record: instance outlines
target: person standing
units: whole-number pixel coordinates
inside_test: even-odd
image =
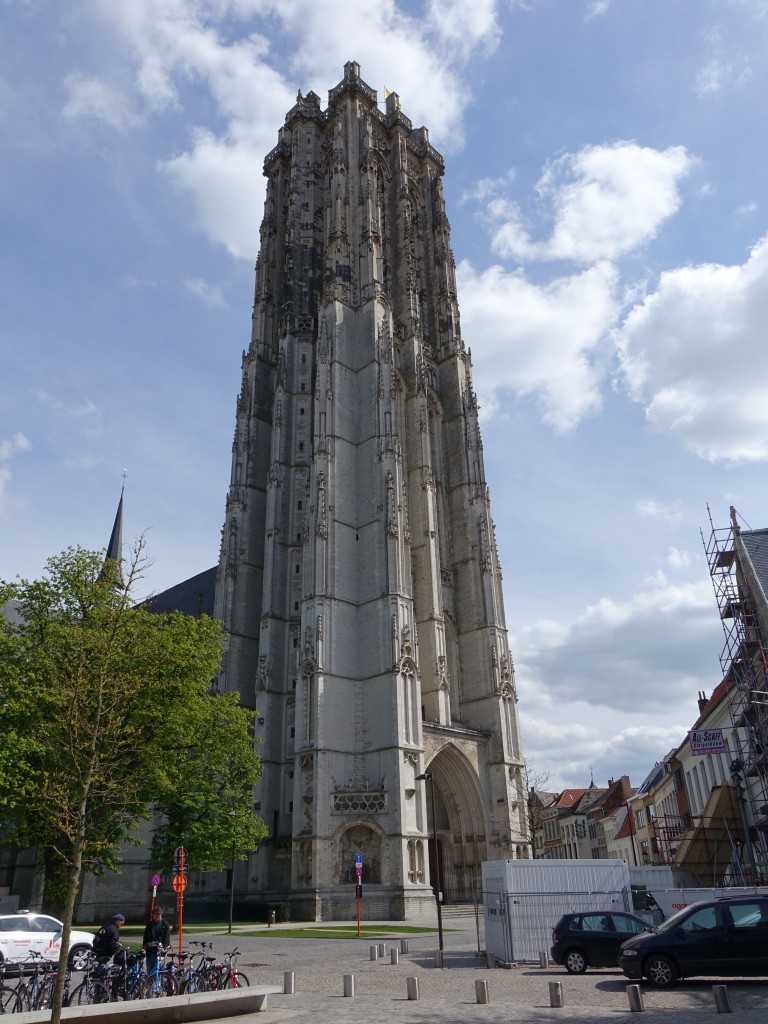
[[[110,921],[101,927],[94,938],[92,948],[100,964],[104,964],[121,948],[120,935],[120,929],[125,923],[125,917],[119,913],[112,916]]]
[[[163,908],[156,904],[152,910],[150,920],[147,924],[143,936],[142,945],[146,953],[146,970],[148,978],[156,972],[159,949],[165,949],[170,943],[170,926],[163,916]]]

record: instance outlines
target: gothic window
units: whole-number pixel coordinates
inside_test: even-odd
[[[310,672],[302,677],[302,742],[308,744],[312,742],[314,734],[314,716],[315,682],[314,675]]]

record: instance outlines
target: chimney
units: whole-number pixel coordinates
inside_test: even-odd
[[[699,691],[698,698],[698,705],[699,715],[703,714],[706,707],[708,703],[708,699],[706,696],[705,691]]]

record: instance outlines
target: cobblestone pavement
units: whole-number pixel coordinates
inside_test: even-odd
[[[384,939],[310,939],[280,938],[280,925],[264,936],[211,936],[216,953],[238,946],[241,951],[239,964],[253,983],[283,985],[286,971],[295,973],[295,993],[269,995],[267,1011],[237,1018],[238,1024],[266,1024],[270,1021],[327,1024],[420,1024],[437,1021],[453,1024],[506,1021],[547,1024],[609,1021],[631,1013],[626,990],[628,981],[617,969],[592,971],[582,976],[570,976],[562,968],[527,965],[504,969],[488,969],[475,924],[474,916],[446,921],[444,968],[434,968],[437,934],[408,935],[408,952],[402,953],[397,935]],[[644,985],[641,989],[645,1009],[642,1024],[716,1024],[717,1012],[712,991],[712,979],[683,982],[670,991],[659,991]],[[726,985],[734,1017],[742,1024],[764,1024],[768,1018],[768,980],[729,981]],[[562,983],[563,1008],[550,1006],[550,982]],[[488,982],[489,1003],[477,1003],[475,980]],[[386,944],[386,955],[373,962],[369,947],[382,941]],[[408,1000],[408,978],[418,978],[419,1000]],[[354,975],[354,997],[344,996],[344,975]],[[399,964],[391,963],[391,949],[399,951]]]

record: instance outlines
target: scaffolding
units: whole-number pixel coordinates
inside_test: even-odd
[[[731,522],[728,528],[714,528],[709,508],[710,536],[708,541],[702,536],[725,639],[720,658],[724,678],[728,684],[728,698],[733,737],[730,770],[737,802],[744,826],[744,870],[752,876],[749,880],[758,884],[768,878],[768,705],[768,662],[765,638],[768,634],[768,608],[756,565],[745,541],[760,554],[762,571],[763,551],[768,552],[768,530],[741,532],[735,509],[731,507]]]

